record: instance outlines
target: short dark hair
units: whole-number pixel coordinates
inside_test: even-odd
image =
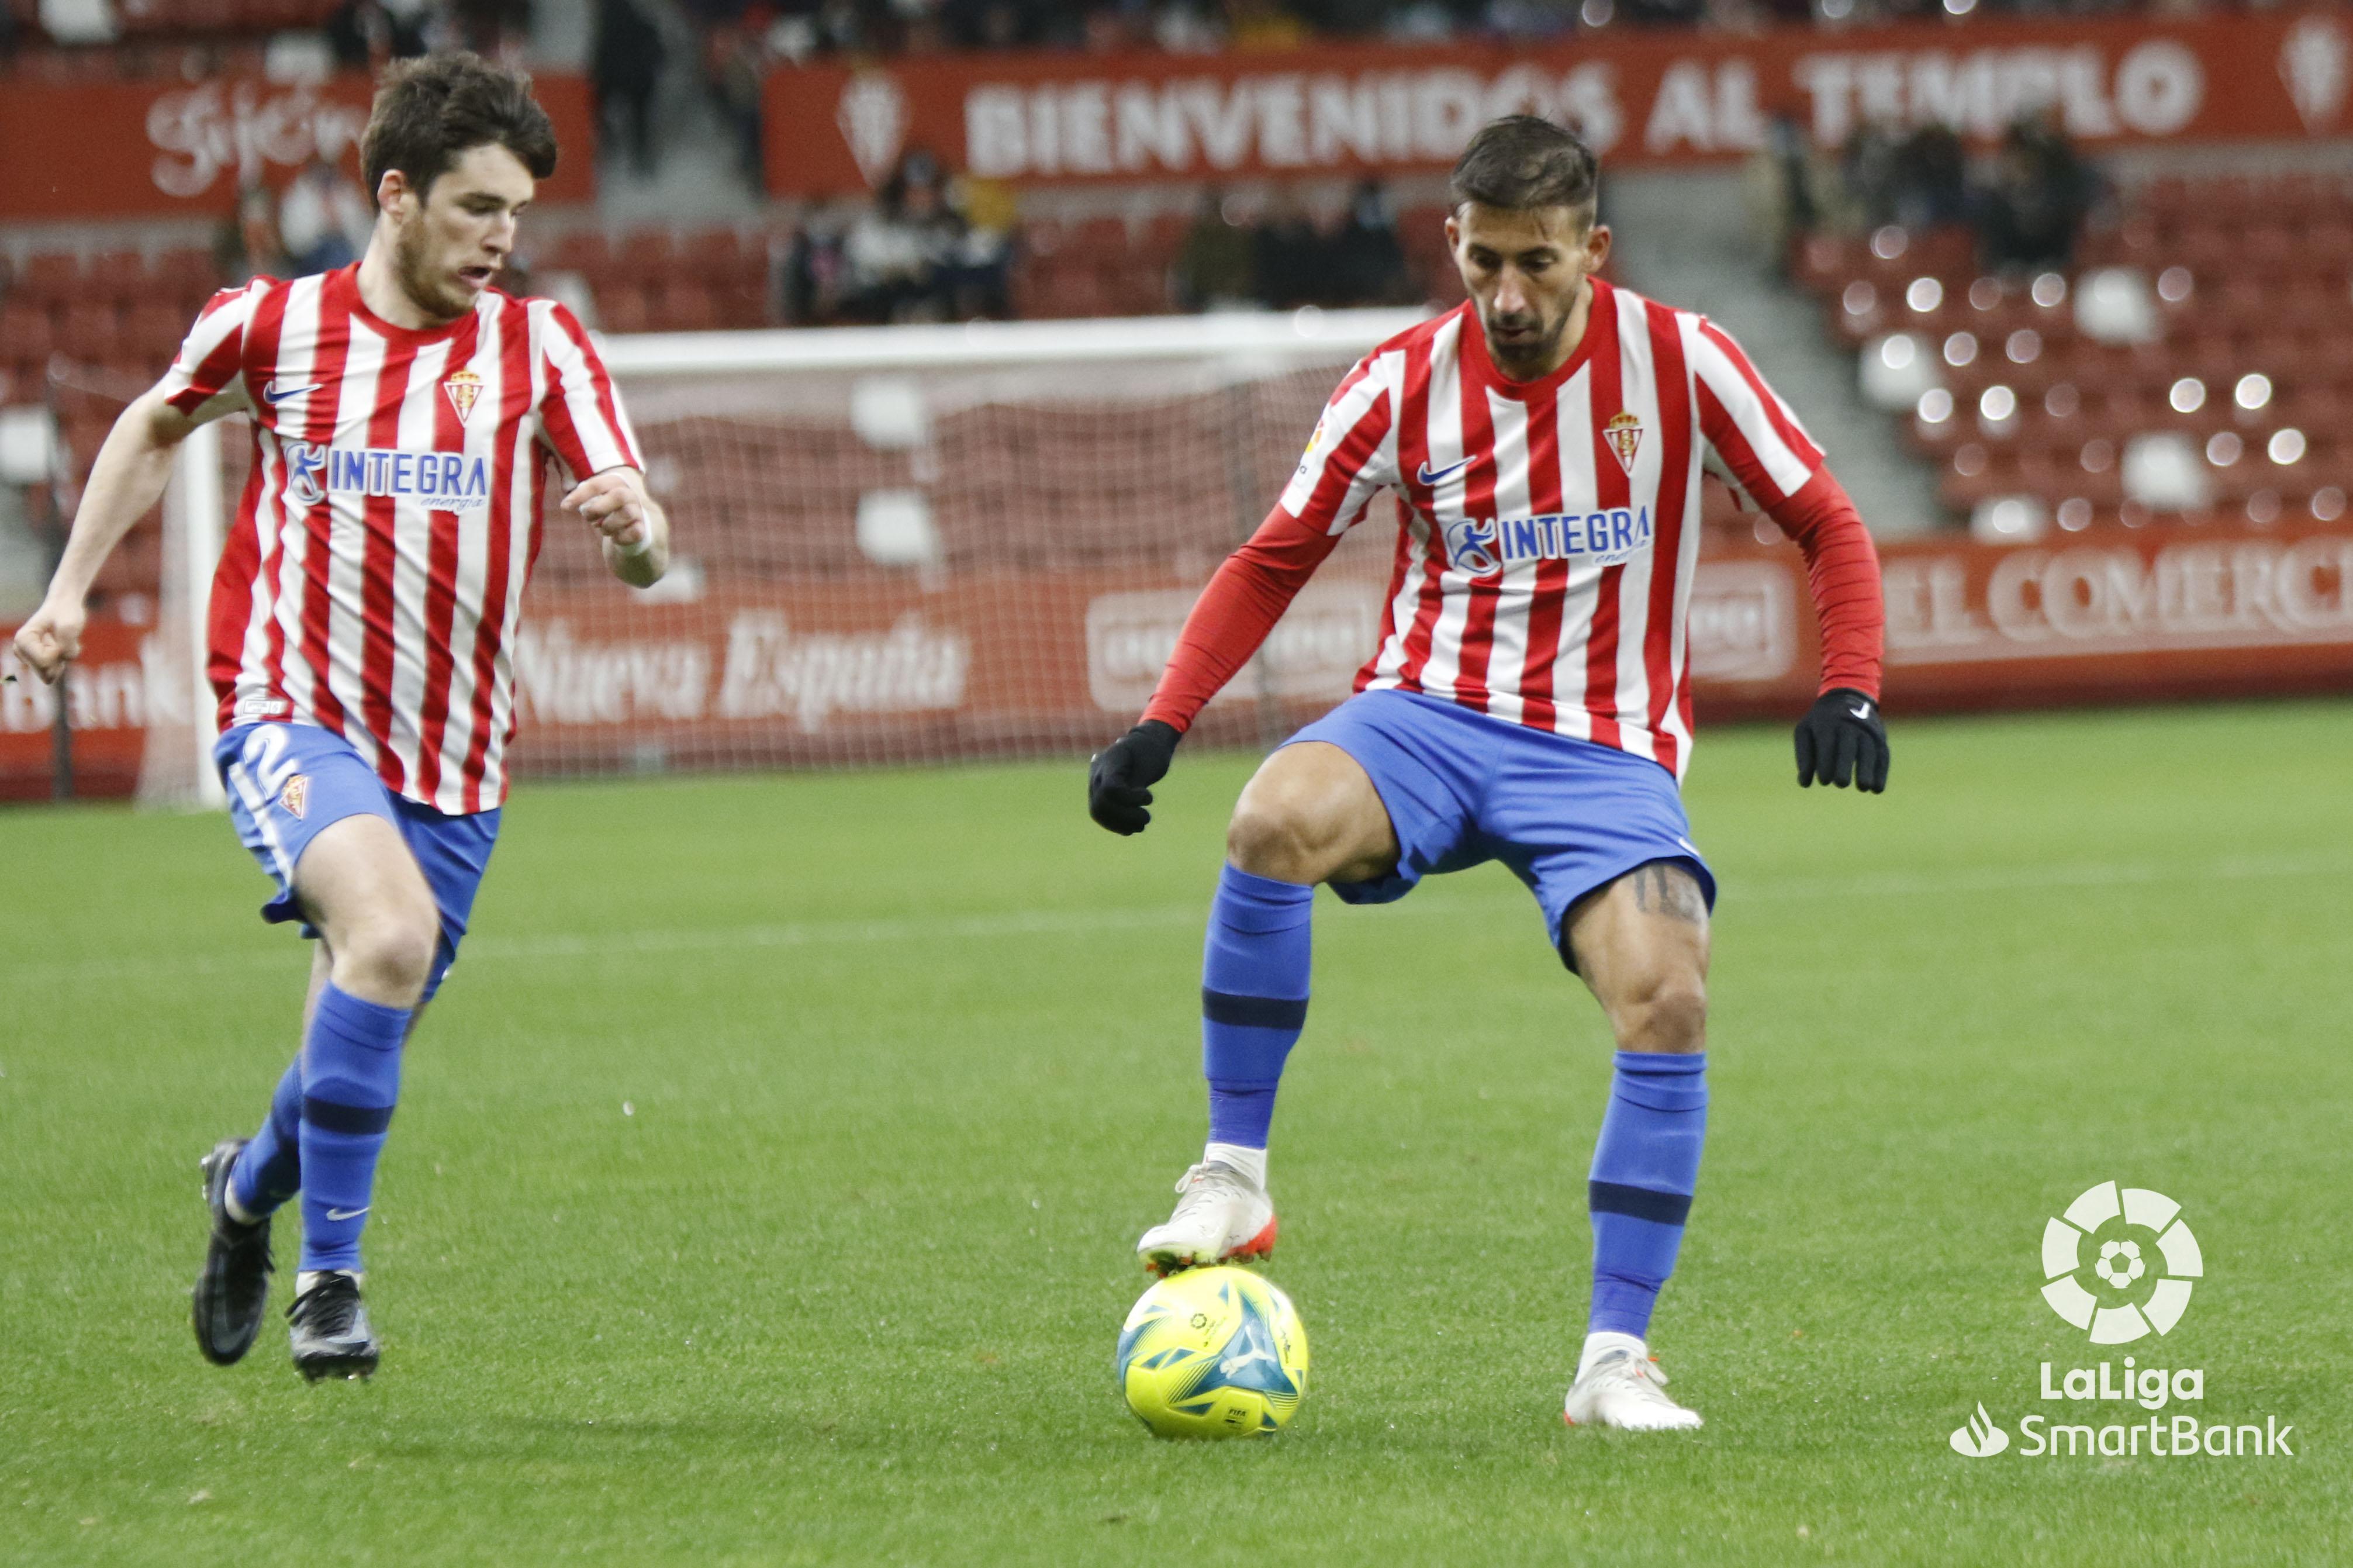
[[[462,154],[485,144],[498,144],[513,154],[536,179],[546,179],[555,169],[558,153],[553,124],[532,96],[530,77],[498,67],[468,51],[446,51],[397,62],[384,74],[362,141],[363,171],[372,203],[387,170],[399,169],[423,199],[432,185]]]
[[[1492,121],[1474,135],[1451,171],[1449,185],[1450,207],[1458,210],[1466,201],[1514,212],[1564,205],[1574,209],[1581,225],[1592,222],[1598,200],[1599,159],[1577,132],[1535,115],[1515,114]]]

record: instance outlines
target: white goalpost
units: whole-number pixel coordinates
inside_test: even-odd
[[[1418,310],[1309,311],[1138,319],[611,336],[601,343],[677,533],[671,576],[644,593],[611,581],[584,528],[551,505],[518,649],[518,772],[543,774],[934,761],[1087,748],[1132,723],[1206,577],[1274,503],[1338,376],[1368,348],[1421,319]],[[245,429],[204,431],[185,449],[165,512],[164,577],[140,800],[151,805],[218,804],[208,759],[213,718],[203,671],[205,602],[223,530],[248,467]],[[1251,668],[1203,718],[1203,729],[1226,742],[1264,738],[1340,699],[1370,646],[1390,567],[1391,529],[1360,528],[1299,599]]]

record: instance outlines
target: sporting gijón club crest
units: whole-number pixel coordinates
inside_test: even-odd
[[[470,369],[461,368],[445,378],[442,387],[462,425],[466,424],[484,386],[483,378]]]
[[[1640,419],[1629,411],[1621,410],[1608,420],[1605,427],[1605,434],[1620,465],[1630,477],[1643,432]]]

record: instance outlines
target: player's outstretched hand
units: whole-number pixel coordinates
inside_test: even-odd
[[[1799,784],[1807,788],[1818,780],[1826,786],[1845,788],[1851,783],[1859,792],[1883,792],[1889,768],[1889,746],[1877,701],[1852,688],[1835,688],[1820,695],[1795,730],[1795,745]]]
[[[578,484],[561,500],[560,506],[576,514],[600,534],[626,550],[638,550],[647,545],[649,523],[642,479],[634,469],[617,468],[602,471]]]
[[[78,605],[61,609],[46,602],[17,630],[12,643],[18,659],[46,683],[55,683],[66,665],[79,654],[86,616]]]
[[[1150,787],[1166,776],[1181,733],[1165,722],[1146,719],[1092,758],[1089,779],[1089,813],[1098,824],[1119,834],[1131,835],[1143,831],[1152,818],[1147,808],[1154,800]]]

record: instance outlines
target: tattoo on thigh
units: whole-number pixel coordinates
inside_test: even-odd
[[[1651,862],[1636,868],[1630,875],[1638,910],[1646,914],[1658,914],[1690,924],[1703,924],[1706,917],[1705,901],[1694,878],[1687,872],[1669,862]]]

